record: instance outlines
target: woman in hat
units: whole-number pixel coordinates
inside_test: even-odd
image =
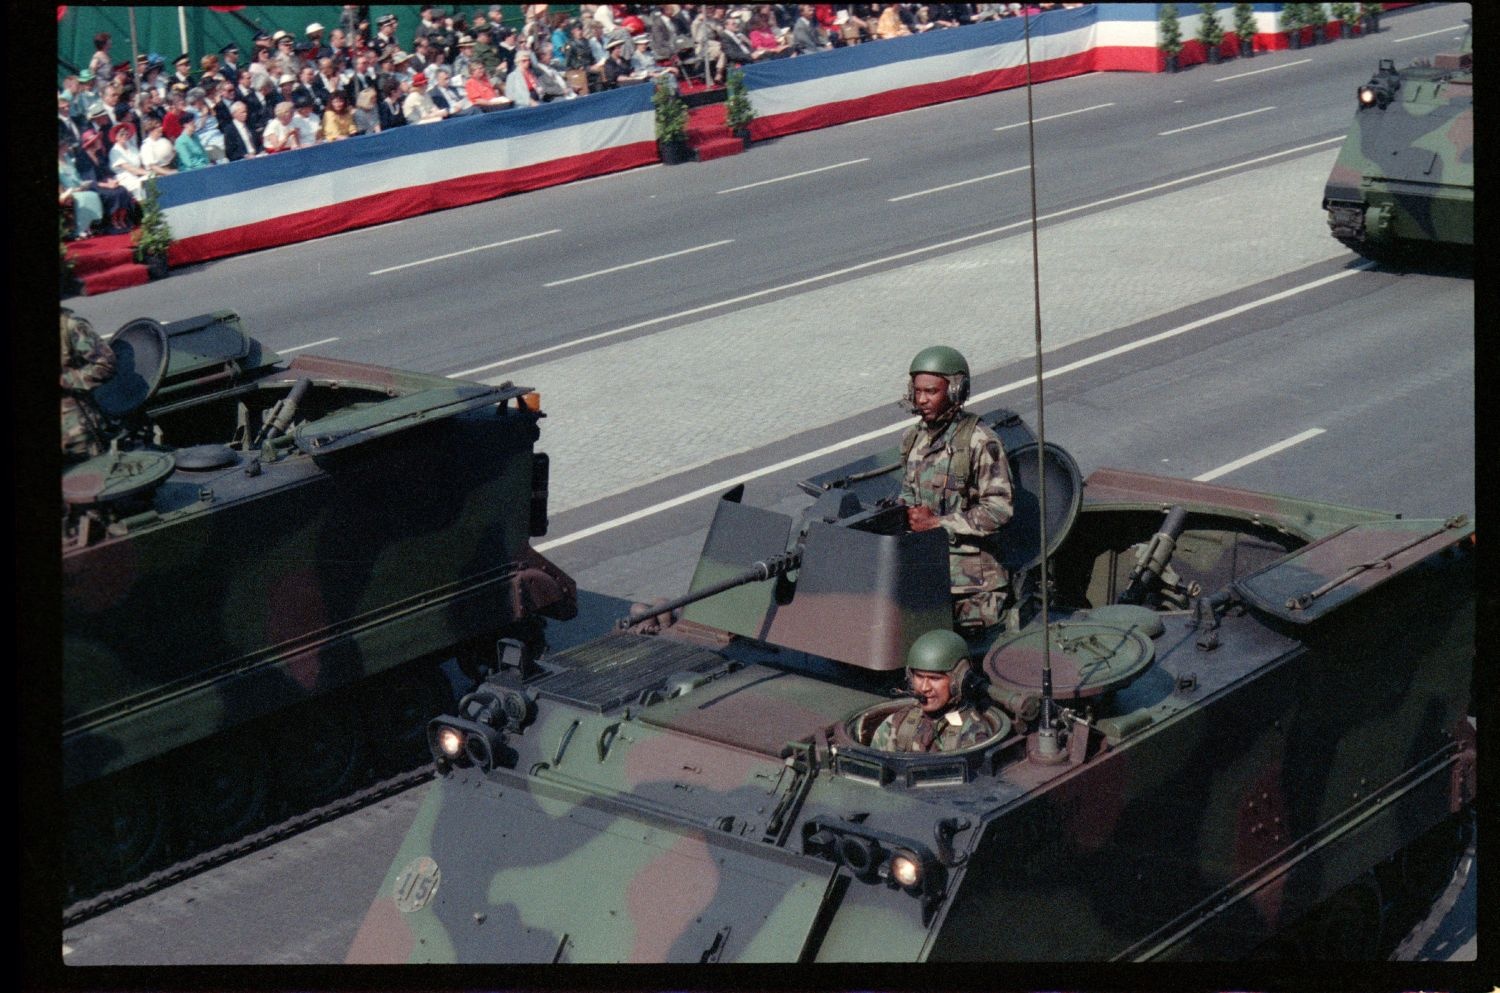
[[[350,106],[346,93],[341,89],[335,89],[329,96],[327,106],[322,115],[322,139],[326,141],[339,140],[350,137],[359,133],[354,111]]]
[[[142,118],[142,124],[146,137],[142,143],[140,152],[142,164],[154,175],[168,175],[177,172],[174,166],[176,155],[173,143],[165,138],[161,117],[149,115]]]
[[[375,87],[367,87],[359,92],[356,97],[356,105],[353,114],[357,134],[373,134],[381,131],[379,117],[376,107],[377,99]]]
[[[135,127],[126,121],[114,126],[110,131],[111,148],[109,154],[109,165],[116,178],[137,200],[141,199],[144,180],[152,174],[142,161],[140,150],[137,143]]]
[[[73,161],[80,182],[74,185],[98,193],[101,200],[106,233],[121,233],[132,228],[132,219],[137,209],[130,193],[120,185],[109,165],[104,149],[104,141],[97,130],[91,128],[83,132],[81,146]]]
[[[76,238],[88,237],[92,232],[92,225],[104,218],[104,210],[99,193],[93,190],[91,182],[83,179],[79,174],[68,140],[60,137],[58,157],[59,185],[59,203],[62,208],[71,207],[73,212],[74,228],[72,236]]]

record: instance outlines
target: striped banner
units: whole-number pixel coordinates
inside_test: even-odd
[[[650,87],[639,86],[537,106],[405,128],[163,177],[157,181],[163,212],[175,238],[168,257],[174,266],[295,242],[657,162]]]

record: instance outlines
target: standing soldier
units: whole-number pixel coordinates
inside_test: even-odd
[[[968,647],[964,639],[953,631],[935,630],[923,634],[912,644],[907,657],[908,682],[917,703],[897,710],[876,727],[870,742],[871,747],[889,751],[918,752],[948,752],[973,746],[993,736],[999,729],[999,723],[990,712],[964,703],[962,699],[962,685],[970,666]]]
[[[102,415],[90,395],[92,389],[106,382],[115,374],[116,360],[113,349],[96,334],[87,320],[76,316],[67,308],[61,308],[60,328],[61,350],[61,420],[62,450],[67,462],[78,461],[103,453],[108,443],[102,428]]]
[[[908,526],[915,532],[941,527],[947,532],[955,629],[969,637],[1001,622],[1007,579],[995,553],[995,534],[1012,516],[1012,487],[1006,455],[997,436],[975,415],[962,411],[969,392],[969,367],[963,355],[949,346],[933,346],[919,352],[911,363],[904,407],[920,416],[920,422],[907,430],[901,442],[903,468],[902,501],[907,507]]]

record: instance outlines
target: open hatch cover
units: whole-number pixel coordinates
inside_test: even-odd
[[[1336,608],[1401,573],[1424,558],[1469,539],[1474,531],[1472,522],[1461,516],[1445,520],[1394,520],[1353,525],[1292,552],[1263,569],[1236,582],[1236,589],[1246,601],[1281,619],[1304,624],[1325,616]]]
[[[436,420],[499,404],[531,391],[526,387],[500,386],[455,382],[450,385],[398,396],[371,406],[347,409],[299,426],[293,432],[294,443],[302,452],[314,455],[326,454]]]

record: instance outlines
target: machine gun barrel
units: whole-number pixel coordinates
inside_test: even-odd
[[[1184,530],[1186,519],[1186,509],[1180,506],[1173,506],[1167,514],[1160,531],[1153,536],[1140,553],[1125,590],[1118,599],[1118,603],[1142,605],[1154,584],[1159,582],[1163,571],[1174,553],[1176,542]]]
[[[273,406],[270,416],[253,443],[258,446],[264,442],[281,436],[295,418],[298,406],[311,384],[310,379],[304,377],[297,381],[287,395]]]
[[[709,598],[730,589],[754,582],[770,580],[783,575],[802,564],[803,547],[799,545],[792,550],[757,562],[743,572],[663,603],[651,605],[637,605],[632,608],[628,616],[620,621],[618,626],[624,628],[656,615],[665,614],[683,607]]]

